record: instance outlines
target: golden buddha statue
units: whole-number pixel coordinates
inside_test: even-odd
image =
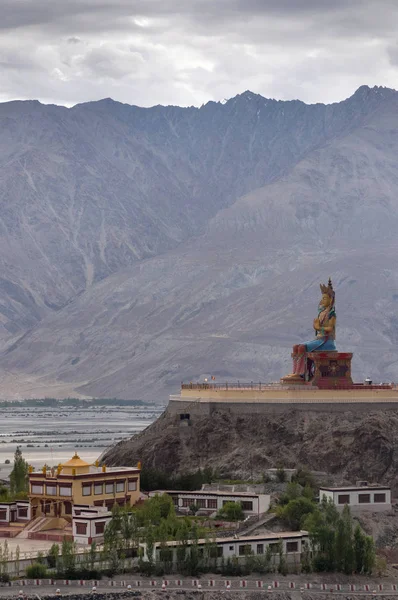
[[[282,379],[295,380],[293,379],[302,380],[305,376],[307,368],[306,361],[307,353],[317,351],[336,351],[335,340],[336,315],[335,310],[335,294],[330,278],[327,285],[320,284],[322,296],[318,308],[318,316],[313,320],[313,325],[316,335],[314,340],[293,346],[293,351],[292,355],[293,361],[293,372]]]

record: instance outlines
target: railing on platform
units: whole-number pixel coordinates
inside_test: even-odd
[[[212,382],[200,382],[181,383],[181,390],[220,390],[224,391],[233,390],[254,390],[258,391],[273,390],[305,389],[312,388],[311,382],[307,382],[300,384],[282,384],[278,382],[270,382],[266,383],[258,382],[238,382],[222,382],[218,383]],[[357,383],[350,385],[339,384],[338,389],[351,390],[398,390],[398,385],[391,383],[375,384]],[[312,389],[318,389],[317,387]]]
[[[234,390],[238,389],[247,390],[255,390],[276,389],[280,388],[286,389],[286,386],[282,386],[279,382],[271,383],[253,382],[242,382],[238,381],[236,382],[230,382],[216,383],[212,382],[196,383],[191,382],[189,383],[181,383],[181,389],[192,390]]]

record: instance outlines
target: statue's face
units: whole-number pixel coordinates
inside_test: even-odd
[[[325,308],[329,307],[331,303],[331,299],[329,295],[327,294],[323,294],[319,305]]]

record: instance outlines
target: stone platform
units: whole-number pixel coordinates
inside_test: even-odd
[[[351,376],[351,362],[353,353],[330,352],[312,352],[307,355],[309,360],[313,362],[314,374],[310,384],[322,389],[328,389],[345,388],[353,386],[353,382]]]
[[[305,376],[288,376],[281,378],[281,383],[288,386],[307,385],[311,385],[320,389],[346,389],[354,386],[351,375],[351,362],[353,354],[351,353],[332,351],[318,352],[311,352],[306,355],[306,372]]]

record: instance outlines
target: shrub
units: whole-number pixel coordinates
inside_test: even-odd
[[[27,578],[32,579],[38,579],[45,578],[47,574],[47,570],[45,565],[40,563],[35,563],[30,566],[26,568],[26,572]]]

